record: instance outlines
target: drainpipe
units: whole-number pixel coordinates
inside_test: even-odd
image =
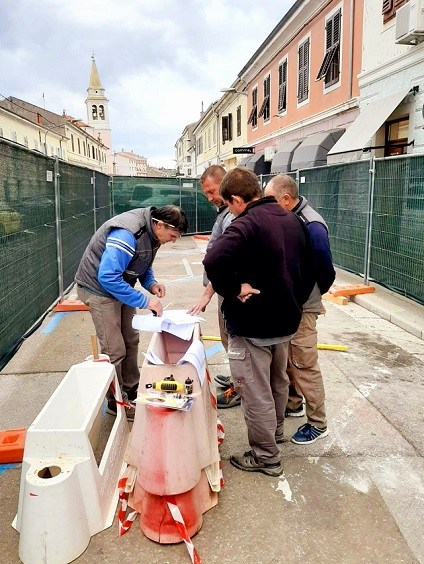
[[[354,38],[354,20],[355,4],[355,0],[351,0],[350,5],[350,11],[349,34],[350,38],[349,53],[349,60],[348,83],[348,99],[349,101],[352,97],[353,69],[353,60]]]

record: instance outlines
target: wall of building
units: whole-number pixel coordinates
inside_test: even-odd
[[[297,137],[292,135],[291,138],[303,137],[299,130],[309,124],[324,120],[325,125],[317,131],[327,128],[329,115],[347,111],[356,106],[355,98],[360,93],[356,77],[361,68],[362,14],[362,0],[356,0],[353,21],[353,35],[351,31],[351,0],[334,0],[330,2],[321,2],[325,7],[320,11],[293,36],[289,43],[285,45],[285,34],[280,34],[266,48],[276,54],[248,84],[248,115],[252,108],[252,89],[258,87],[258,110],[263,103],[263,79],[269,73],[271,77],[270,118],[266,123],[262,118],[258,118],[258,124],[256,128],[247,125],[247,141],[254,144],[273,137],[280,132],[288,133],[293,130],[297,130]],[[339,83],[325,89],[323,80],[315,80],[324,58],[326,33],[325,28],[326,18],[339,9],[342,9],[341,28],[341,70]],[[310,41],[309,99],[298,104],[297,95],[298,71],[298,48],[308,37]],[[278,66],[286,56],[288,61],[287,94],[287,110],[278,117]],[[352,57],[352,70],[350,73],[350,53],[352,37],[354,41]],[[348,123],[352,120],[354,116],[349,116]],[[296,19],[301,19],[301,13]]]

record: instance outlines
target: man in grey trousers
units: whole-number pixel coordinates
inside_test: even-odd
[[[229,336],[228,355],[236,392],[241,398],[241,404],[247,427],[250,450],[242,454],[231,455],[230,463],[240,470],[263,473],[270,476],[280,476],[283,471],[278,443],[284,440],[283,434],[285,410],[288,394],[288,377],[286,373],[289,341],[299,326],[303,304],[309,296],[315,281],[313,258],[306,227],[297,216],[282,209],[273,197],[262,198],[257,176],[246,168],[235,168],[228,172],[221,183],[220,193],[235,219],[207,253],[203,262],[208,277],[215,291],[223,297],[223,312]]]

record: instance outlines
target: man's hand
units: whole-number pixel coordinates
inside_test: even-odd
[[[166,291],[165,286],[162,284],[153,284],[150,289],[150,293],[157,296],[158,298],[162,298],[165,297]]]
[[[254,294],[260,294],[260,290],[254,289],[251,285],[247,283],[243,283],[241,286],[241,291],[239,295],[237,296],[240,301],[245,302]]]
[[[187,312],[188,314],[193,315],[197,315],[201,312],[205,311],[206,308],[215,292],[213,289],[212,284],[209,282],[205,288],[204,292],[202,296],[196,305],[192,306]]]
[[[191,307],[187,312],[188,314],[193,315],[198,315],[202,312],[204,312],[211,299],[211,296],[207,296],[203,295],[202,296],[198,303]]]
[[[152,298],[151,298],[148,303],[147,308],[153,312],[158,316],[161,316],[163,312],[163,308],[161,303],[158,299]]]

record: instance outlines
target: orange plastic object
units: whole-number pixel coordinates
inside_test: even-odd
[[[328,293],[334,296],[344,296],[371,293],[375,292],[375,288],[373,286],[369,286],[362,284],[358,284],[354,285],[348,285],[332,286]]]
[[[61,302],[56,305],[52,310],[56,312],[77,311],[87,311],[89,310],[88,306],[84,304],[81,300],[72,300],[68,299]]]
[[[209,240],[210,238],[210,236],[208,235],[194,235],[193,238],[203,240]]]
[[[23,456],[26,433],[26,428],[21,429],[0,431],[0,463],[5,463],[22,462]]]

